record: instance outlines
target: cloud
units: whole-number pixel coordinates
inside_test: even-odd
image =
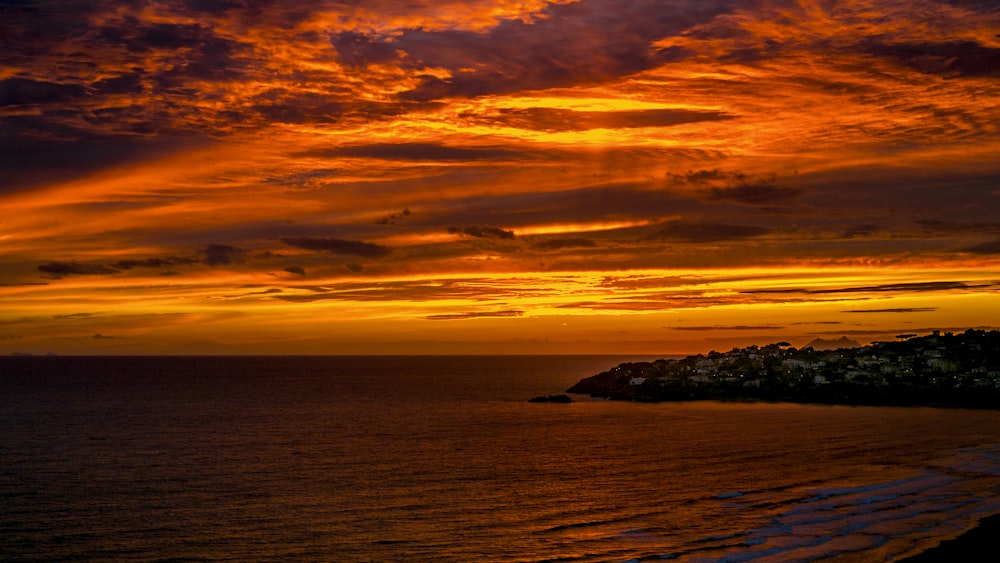
[[[1000,254],[1000,239],[986,242],[964,248],[962,251],[977,254]]]
[[[284,268],[284,271],[301,276],[305,276],[306,272],[304,268],[300,266],[293,266],[295,265]]]
[[[385,256],[391,252],[391,248],[373,243],[333,238],[294,237],[279,239],[285,244],[302,249],[373,258]]]
[[[762,294],[802,293],[809,294],[875,293],[931,292],[942,291],[981,289],[995,286],[998,284],[971,284],[959,281],[936,281],[932,282],[916,282],[837,288],[808,289],[804,288],[772,289],[745,290],[741,293]]]
[[[936,233],[946,233],[950,234],[963,233],[981,234],[986,233],[1000,233],[1000,223],[996,222],[977,222],[955,221],[936,219],[921,219],[916,222],[925,230]]]
[[[474,312],[450,314],[444,314],[430,315],[423,318],[428,320],[462,320],[480,318],[515,317],[523,316],[524,312],[519,310],[501,310],[503,311],[481,312]]]
[[[497,227],[483,226],[478,226],[458,227],[452,226],[447,229],[449,234],[456,234],[480,238],[511,239],[515,239],[515,233],[511,231],[505,230]]]
[[[168,257],[158,257],[143,259],[134,259],[122,260],[114,263],[113,267],[123,270],[128,270],[136,267],[159,268],[178,265],[193,264],[199,262],[198,258],[188,257],[166,256]]]
[[[87,92],[85,88],[77,84],[65,84],[20,78],[9,78],[0,81],[0,107],[9,106],[30,105],[63,101],[83,95]]]
[[[375,224],[384,225],[392,225],[401,220],[405,217],[409,217],[412,213],[408,208],[404,208],[401,212],[387,215],[380,218],[375,221]]]
[[[761,177],[738,171],[723,171],[716,168],[706,170],[690,170],[683,174],[670,173],[666,176],[675,184],[699,187],[699,192],[707,201],[732,201],[749,205],[767,205],[785,201],[802,193],[801,189],[777,185],[777,175]]]
[[[283,290],[279,288],[271,288],[260,291],[247,292],[238,294],[225,295],[220,298],[225,299],[238,299],[246,297],[252,297],[262,295],[271,295],[283,293]]]
[[[331,300],[362,301],[395,301],[426,302],[442,300],[467,300],[482,301],[504,296],[528,297],[549,295],[549,291],[528,283],[508,284],[496,279],[486,278],[467,278],[436,281],[421,280],[403,281],[379,281],[343,283],[326,286],[312,286],[290,287],[285,295],[275,295],[276,299],[291,302],[309,302]],[[304,291],[309,293],[292,293],[296,291]]]
[[[655,0],[634,0],[625,4],[610,0],[591,0],[566,4],[551,4],[530,21],[519,19],[504,20],[485,32],[457,30],[403,29],[392,35],[347,31],[333,34],[331,40],[341,63],[359,68],[381,65],[398,65],[415,72],[419,81],[416,87],[399,95],[403,99],[426,101],[450,97],[470,97],[602,82],[656,67],[681,55],[678,49],[652,47],[655,41],[674,35],[727,11],[737,3],[721,0],[693,3],[681,2],[665,3]],[[431,74],[429,69],[444,69],[449,75]]]
[[[672,330],[691,331],[710,331],[733,330],[745,330],[749,331],[762,330],[779,330],[785,328],[781,326],[771,325],[714,325],[710,326],[680,326],[664,327]]]
[[[701,243],[740,240],[764,235],[772,231],[768,228],[758,226],[709,222],[698,222],[678,220],[664,223],[657,232],[647,237],[652,240],[664,240]]]
[[[580,111],[557,108],[536,107],[534,108],[502,108],[491,113],[464,112],[459,116],[472,124],[554,132],[575,131],[583,131],[601,128],[616,129],[651,127],[668,127],[692,123],[718,121],[736,118],[727,112],[674,109],[660,109],[600,112],[596,111]]]
[[[719,181],[726,181],[732,179],[740,179],[748,177],[742,173],[735,173],[727,172],[717,169],[704,170],[690,170],[683,174],[671,173],[667,175],[673,182],[681,184],[704,185]]]
[[[107,336],[100,333],[96,333],[92,336],[93,339],[104,340],[109,339],[113,339],[116,337],[111,336]]]
[[[221,244],[210,244],[200,249],[204,256],[204,263],[210,266],[227,265],[233,263],[242,263],[245,259],[245,251],[237,247]]]
[[[778,186],[767,180],[755,180],[728,187],[716,187],[710,188],[705,192],[706,198],[711,201],[732,201],[752,205],[761,205],[782,202],[801,193],[799,189]]]
[[[935,307],[913,307],[911,308],[896,308],[874,309],[869,309],[847,310],[841,312],[846,313],[859,313],[863,314],[872,313],[878,314],[885,313],[904,314],[909,313],[932,312],[939,310]]]
[[[621,290],[654,289],[692,285],[698,285],[712,283],[716,281],[726,281],[708,279],[697,276],[681,275],[683,276],[637,276],[636,275],[623,277],[615,276],[605,276],[600,283],[600,287]]]
[[[54,276],[73,275],[111,275],[121,273],[118,269],[108,266],[97,264],[83,264],[75,262],[51,262],[37,266],[38,271]]]
[[[925,74],[938,74],[954,76],[1000,78],[1000,48],[984,46],[974,41],[930,42],[906,42],[890,43],[879,40],[871,40],[863,43],[862,48],[868,53],[892,59],[899,63]]]
[[[50,112],[44,111],[37,115],[18,115],[0,116],[0,169],[5,170],[5,181],[0,184],[0,193],[33,187],[40,184],[80,177],[90,173],[141,160],[173,154],[182,149],[201,145],[204,140],[191,136],[180,137],[166,130],[155,138],[147,138],[131,132],[111,133],[91,130],[66,122],[65,118],[53,114],[61,111]]]
[[[296,92],[283,88],[276,88],[257,96],[242,108],[245,118],[252,121],[256,118],[260,125],[275,123],[324,123],[339,124],[362,123],[374,120],[393,118],[409,112],[432,108],[434,104],[420,104],[399,101],[391,102],[361,100],[354,98],[349,89],[339,89],[324,85],[324,92]],[[320,81],[330,79],[326,76],[316,78]]]
[[[452,146],[434,143],[403,142],[399,143],[385,143],[345,146],[327,149],[316,149],[297,153],[302,156],[315,157],[344,157],[367,158],[386,160],[419,161],[476,161],[483,160],[494,161],[508,159],[519,159],[525,157],[524,153],[507,149],[484,147],[468,147]]]
[[[865,223],[863,224],[855,225],[848,228],[842,235],[843,238],[868,237],[879,231],[880,227],[877,225],[869,223]]]
[[[553,251],[574,248],[593,248],[597,247],[597,243],[593,239],[579,238],[555,238],[536,241],[531,244],[532,248],[545,251]]]

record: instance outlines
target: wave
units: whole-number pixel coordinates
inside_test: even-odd
[[[806,561],[860,553],[884,553],[887,558],[908,553],[944,531],[958,533],[985,515],[1000,512],[1000,499],[997,495],[1000,470],[996,463],[1000,448],[974,448],[959,451],[955,457],[924,469],[921,474],[906,478],[846,486],[809,486],[794,490],[798,495],[781,499],[760,499],[771,494],[786,492],[788,488],[719,493],[713,497],[735,513],[769,515],[765,521],[743,533],[706,536],[686,542],[672,552],[660,554],[664,558],[685,563],[707,561],[732,563],[757,560]],[[732,539],[742,539],[737,546]]]

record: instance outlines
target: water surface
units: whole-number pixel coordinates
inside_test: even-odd
[[[527,403],[529,397],[559,392],[578,380],[633,357],[7,358],[0,360],[0,552],[6,560],[30,561],[73,560],[600,561],[670,558],[675,561],[887,561],[959,532],[980,515],[1000,511],[1000,414],[986,411],[701,402],[645,404],[584,400],[567,405]]]

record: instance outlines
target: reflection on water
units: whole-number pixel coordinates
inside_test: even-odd
[[[983,411],[720,403],[640,404],[585,400],[568,405],[526,403],[531,396],[555,392],[622,359],[590,357],[384,358],[35,358],[2,360],[0,375],[0,473],[2,554],[23,560],[191,558],[201,560],[407,560],[618,561],[669,556],[680,561],[811,561],[830,556],[889,558],[924,545],[930,538],[959,532],[979,514],[998,511],[1000,415]]]

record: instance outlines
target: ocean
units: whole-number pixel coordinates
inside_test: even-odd
[[[578,380],[639,357],[386,357],[14,357],[0,359],[0,557],[6,561],[647,561],[892,561],[960,533],[983,515],[1000,512],[1000,413],[991,411],[704,402],[644,404],[579,398],[572,404],[529,404],[531,396],[560,393]]]

